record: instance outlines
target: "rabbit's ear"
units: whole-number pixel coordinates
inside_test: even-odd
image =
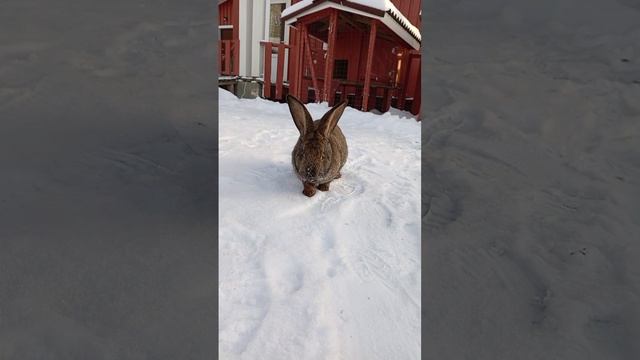
[[[347,101],[346,100],[336,105],[325,114],[320,121],[318,128],[318,131],[322,133],[326,137],[330,136],[330,135],[336,126],[345,109],[347,105]]]
[[[291,115],[296,126],[300,132],[301,135],[303,135],[310,131],[314,130],[313,120],[311,116],[304,105],[296,98],[294,96],[288,95],[286,99],[288,104]]]

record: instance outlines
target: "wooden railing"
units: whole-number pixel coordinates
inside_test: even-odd
[[[421,58],[421,53],[415,50],[411,50],[404,53],[402,57],[404,65],[400,73],[400,81],[399,86],[400,90],[397,95],[397,108],[408,111],[414,114],[420,113],[421,103],[421,68],[420,64]],[[411,99],[409,104],[409,99]]]
[[[219,57],[220,61],[219,66],[219,74],[229,76],[238,76],[239,60],[238,50],[239,48],[239,40],[220,40],[219,53]]]
[[[324,88],[325,80],[323,76],[325,65],[324,55],[325,51],[322,47],[322,41],[292,28],[289,44],[264,41],[260,42],[263,52],[263,97],[270,100],[282,101],[286,93],[299,97],[303,102],[314,101],[321,101],[321,94]],[[365,82],[362,78],[356,81],[341,79],[333,79],[330,85],[327,100],[331,106],[335,101],[348,100],[350,106],[360,109],[364,103],[364,98],[368,92],[367,111],[376,108],[384,113],[392,106],[418,115],[420,108],[420,51],[408,50],[401,55],[402,65],[397,78],[386,83],[370,80],[369,89],[365,92]],[[275,70],[272,63],[274,54],[276,55]],[[271,77],[275,71],[274,82]],[[285,79],[285,68],[288,74]]]
[[[265,41],[261,41],[260,43],[264,50],[263,79],[264,79],[263,92],[263,96],[266,98],[278,100],[282,100],[283,96],[285,62],[286,53],[290,54],[291,45],[281,43],[276,43]],[[271,89],[272,83],[271,76],[274,69],[272,69],[272,59],[273,49],[276,49],[277,58],[276,71],[275,95],[271,93]]]

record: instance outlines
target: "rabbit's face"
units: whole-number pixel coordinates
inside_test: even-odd
[[[298,171],[303,180],[315,184],[319,184],[327,180],[327,174],[331,165],[332,150],[329,141],[321,134],[314,131],[305,135],[302,139],[301,148],[302,151],[298,153]]]

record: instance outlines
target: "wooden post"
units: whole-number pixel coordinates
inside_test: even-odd
[[[371,80],[371,74],[373,57],[376,37],[377,29],[377,20],[372,20],[371,24],[371,28],[369,38],[369,44],[368,48],[365,74],[365,78],[363,92],[362,111],[368,111],[369,95]]]
[[[240,55],[239,51],[240,47],[239,29],[240,25],[239,8],[239,0],[233,0],[232,11],[232,19],[233,29],[232,34],[233,40],[228,43],[228,47],[229,46],[233,45],[232,57],[228,57],[227,60],[230,65],[233,60],[233,69],[229,72],[234,75],[239,75],[239,61]]]
[[[299,57],[298,80],[298,84],[297,84],[300,97],[305,99],[305,104],[308,100],[308,91],[304,85],[305,81],[304,77],[305,57],[304,55],[305,47],[308,46],[307,41],[307,37],[308,29],[306,25],[302,25],[299,34],[299,38],[301,47],[299,49]]]
[[[327,55],[325,65],[324,87],[322,100],[328,102],[331,107],[333,104],[333,100],[330,93],[332,88],[334,54],[335,52],[335,46],[337,31],[337,25],[338,11],[335,9],[331,9],[329,27],[328,44]]]
[[[219,40],[218,55],[218,71],[219,75],[224,75],[224,69],[223,54],[224,40]]]
[[[401,84],[401,88],[399,92],[398,101],[398,109],[404,110],[407,91],[408,83],[408,78],[412,61],[412,57],[409,49],[405,49],[403,53],[402,60],[402,65],[400,78]]]
[[[239,39],[239,1],[241,0],[232,0],[231,19],[231,23],[233,27],[232,34],[232,39],[234,40]]]
[[[230,45],[233,45],[232,52],[231,52],[233,60],[233,65],[232,74],[235,75],[239,75],[239,61],[240,55],[239,57],[240,40],[236,40],[234,41],[230,41]]]
[[[264,70],[263,95],[266,99],[271,97],[271,70],[272,48],[272,42],[266,42],[264,48]]]
[[[296,40],[297,30],[292,26],[289,32],[289,45],[288,56],[284,56],[288,59],[286,68],[288,69],[287,74],[287,79],[289,82],[289,94],[294,95],[295,97],[295,92],[296,88],[295,79],[296,68],[298,64],[296,62],[298,58],[294,54],[296,53],[298,45]]]
[[[232,50],[233,50],[231,45],[233,42],[233,40],[225,40],[224,43],[224,65],[223,69],[225,75],[232,75],[231,70],[232,72],[232,58],[231,54]]]
[[[306,102],[306,94],[303,90],[304,62],[304,55],[305,39],[306,27],[303,25],[297,29],[297,42],[298,46],[295,53],[297,65],[296,69],[295,90],[296,90],[295,95],[298,99],[305,99],[304,101]]]
[[[412,106],[411,113],[415,115],[419,115],[421,106],[421,67],[419,64],[418,69],[418,73],[416,79],[416,84],[414,90],[414,99],[412,103]]]
[[[296,75],[296,96],[300,99],[305,98],[306,94],[303,89],[304,63],[304,56],[305,38],[306,28],[299,28],[297,32],[299,34],[297,35],[298,47],[296,53],[297,62]]]
[[[308,33],[305,31],[305,40],[306,38],[305,44],[306,44],[305,48],[307,60],[309,64],[310,68],[311,75],[313,87],[314,89],[316,103],[320,101],[319,90],[318,84],[315,72],[314,64],[313,63],[313,59],[311,55],[310,46],[310,41]],[[305,26],[305,30],[306,30],[306,24]]]
[[[278,44],[277,62],[276,85],[276,92],[275,96],[278,101],[282,99],[283,82],[284,72],[284,59],[285,45],[282,43]]]
[[[294,51],[290,53],[289,57],[294,57],[296,65],[294,74],[293,81],[289,80],[289,84],[290,90],[292,85],[294,90],[291,94],[299,99],[304,103],[304,97],[302,91],[302,70],[304,67],[304,59],[302,56],[304,49],[304,27],[300,26],[296,31],[296,45]]]

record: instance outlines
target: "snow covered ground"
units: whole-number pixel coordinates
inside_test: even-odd
[[[302,194],[302,185],[293,172],[290,154],[299,135],[286,105],[259,99],[241,100],[220,89],[219,166],[220,217],[219,222],[219,341],[221,359],[420,359],[420,123],[411,118],[388,114],[376,115],[347,108],[339,123],[348,141],[349,158],[342,172],[342,178],[333,182],[329,192],[319,192],[310,199]],[[326,104],[310,104],[309,111],[317,119],[328,109]]]
[[[423,92],[425,115],[423,121],[423,199],[426,214],[423,222],[424,270],[424,342],[421,346],[427,359],[449,360],[466,359],[640,359],[640,72],[640,2],[627,0],[513,0],[431,0],[424,2],[423,43],[426,47],[426,81]]]

